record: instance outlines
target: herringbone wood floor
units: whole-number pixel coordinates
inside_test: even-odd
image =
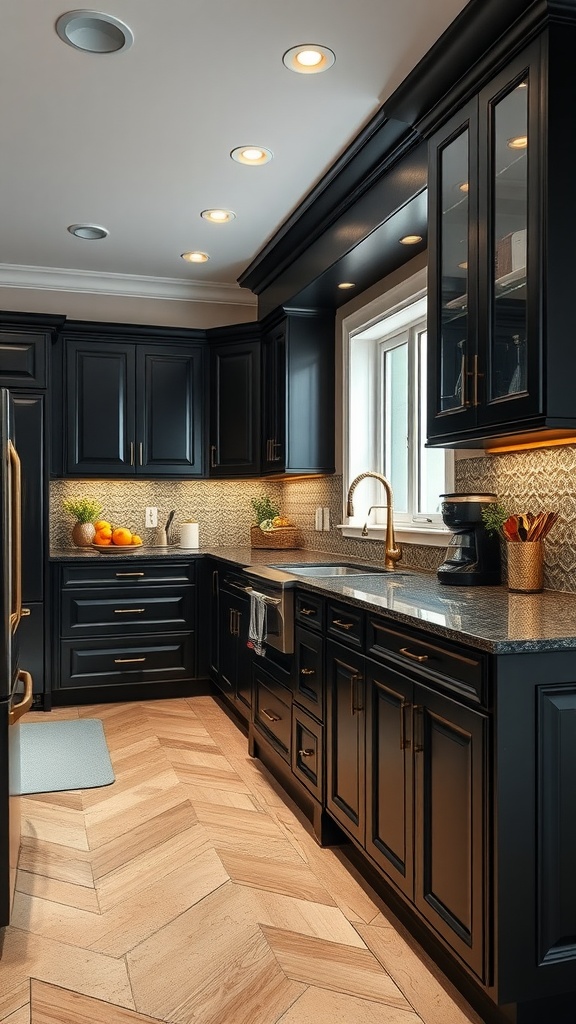
[[[13,923],[5,930],[0,965],[0,1020],[10,1024],[128,1024],[160,1021],[194,1024],[481,1024],[479,1019],[399,927],[372,891],[346,867],[339,849],[320,849],[290,804],[259,763],[247,756],[247,741],[211,697],[56,710],[52,718],[97,717],[103,721],[116,776],[111,787],[30,797],[23,800],[23,838]]]

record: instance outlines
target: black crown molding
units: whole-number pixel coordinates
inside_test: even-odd
[[[19,311],[8,311],[2,310],[0,313],[0,324],[3,328],[12,327],[16,329],[21,327],[25,327],[29,330],[31,326],[43,331],[48,331],[55,335],[62,327],[66,319],[64,315],[28,313],[23,313]]]

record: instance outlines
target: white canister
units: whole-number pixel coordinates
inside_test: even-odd
[[[180,537],[179,546],[182,548],[199,548],[199,526],[197,522],[185,521],[180,525]]]

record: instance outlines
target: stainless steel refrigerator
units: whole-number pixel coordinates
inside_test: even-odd
[[[32,704],[32,679],[29,673],[20,668],[18,654],[18,627],[27,610],[22,608],[22,576],[21,553],[22,549],[21,484],[20,462],[13,438],[13,416],[9,391],[0,388],[0,682],[0,929],[9,923],[12,906],[20,841],[20,751],[19,738],[20,720]]]

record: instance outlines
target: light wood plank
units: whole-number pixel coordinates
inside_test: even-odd
[[[416,1013],[369,1000],[310,986],[279,1020],[277,1024],[421,1024],[421,1019]]]
[[[90,855],[89,851],[72,850],[66,847],[47,842],[31,837],[22,837],[19,862],[20,869],[62,881],[70,882],[76,885],[91,886],[93,882],[92,868],[89,859]]]
[[[334,901],[325,888],[307,866],[301,863],[287,863],[263,857],[249,856],[230,850],[218,850],[220,858],[232,880],[237,883],[260,889],[294,897],[297,899],[334,906]]]
[[[5,1018],[1,1018],[4,1024],[30,1024],[30,1005],[27,1003],[18,1010],[15,1011]]]
[[[191,828],[198,820],[189,800],[185,799],[175,805],[148,819],[143,823],[102,845],[93,852],[91,861],[94,878],[98,879],[134,860],[142,854],[165,842],[181,832]]]
[[[97,894],[93,886],[83,886],[50,878],[45,876],[18,870],[16,887],[19,892],[24,893],[59,904],[64,904],[90,912],[98,914],[100,910]]]
[[[33,980],[31,984],[31,1024],[157,1024],[157,1020],[121,1006],[113,1006],[108,1002],[91,998],[55,985]]]

